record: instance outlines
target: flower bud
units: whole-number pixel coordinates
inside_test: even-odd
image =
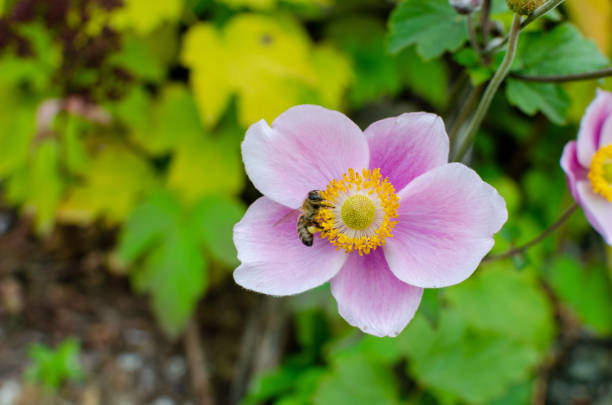
[[[528,15],[532,13],[539,7],[544,3],[544,0],[506,0],[508,7],[514,12],[520,15]]]
[[[479,9],[482,4],[482,0],[449,0],[450,4],[454,7],[457,12],[461,14],[470,14]]]

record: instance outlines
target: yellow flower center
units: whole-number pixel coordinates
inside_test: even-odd
[[[612,202],[612,144],[599,149],[593,157],[588,175],[588,177],[595,192],[605,197],[608,201]]]
[[[347,198],[341,208],[341,217],[343,222],[350,228],[356,230],[365,230],[370,226],[374,219],[376,210],[374,204],[370,198],[362,194],[357,194]]]
[[[316,219],[321,229],[320,236],[339,248],[349,252],[357,251],[360,255],[369,253],[385,243],[385,239],[393,236],[391,232],[397,222],[397,210],[399,206],[399,199],[387,177],[383,179],[380,173],[380,169],[369,170],[364,168],[361,173],[357,172],[352,168],[338,180],[333,179],[321,194],[325,201],[324,207],[320,209]]]

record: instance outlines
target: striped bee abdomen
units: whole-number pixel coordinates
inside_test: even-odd
[[[308,246],[312,246],[313,242],[313,234],[309,232],[308,228],[313,225],[314,225],[312,221],[308,219],[305,215],[301,215],[298,220],[297,225],[297,232],[300,239],[304,245]]]

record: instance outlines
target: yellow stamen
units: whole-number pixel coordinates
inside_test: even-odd
[[[595,192],[605,197],[608,201],[612,202],[612,145],[607,145],[607,146],[600,148],[593,157],[588,175],[588,177]]]
[[[387,178],[383,179],[380,173],[380,169],[369,170],[363,169],[361,174],[350,168],[348,173],[338,180],[333,179],[321,194],[328,206],[320,210],[317,219],[321,229],[320,237],[327,239],[339,249],[343,249],[347,252],[357,251],[360,255],[369,253],[385,243],[385,239],[393,236],[391,232],[397,222],[397,210],[399,206],[399,200],[392,185]],[[340,209],[336,209],[339,202],[343,202]]]

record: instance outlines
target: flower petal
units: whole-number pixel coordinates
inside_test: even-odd
[[[599,146],[601,133],[602,128],[605,122],[612,113],[612,93],[598,89],[596,97],[586,110],[581,122],[577,140],[577,146],[578,160],[585,169],[589,167],[593,156]]]
[[[242,144],[242,154],[247,174],[257,189],[266,196],[291,208],[298,208],[311,190],[322,189],[334,178],[338,179],[351,168],[359,170],[367,167],[369,160],[368,146],[362,131],[346,116],[339,112],[312,105],[302,105],[291,108],[280,115],[273,123],[271,127],[263,120],[251,125]]]
[[[336,274],[345,262],[346,254],[324,240],[317,238],[311,248],[303,245],[297,235],[296,224],[299,213],[292,210],[265,197],[261,197],[251,205],[240,222],[234,226],[234,243],[238,252],[238,258],[242,263],[234,272],[234,278],[237,283],[245,288],[270,295],[289,295],[299,293],[323,284]]]
[[[400,202],[398,222],[393,232],[394,237],[388,239],[384,251],[391,270],[399,279],[409,284],[427,288],[448,286],[461,282],[472,274],[482,259],[494,244],[493,235],[500,229],[507,219],[507,212],[504,200],[493,187],[486,183],[471,169],[459,163],[451,163],[432,170],[415,179],[403,190],[399,193]]]
[[[406,284],[397,279],[390,271],[382,250],[378,249],[363,257],[352,253],[340,271],[331,281],[331,291],[337,302],[340,315],[351,325],[359,328],[364,332],[377,336],[397,336],[412,319],[418,307],[422,297],[423,289]]]
[[[576,187],[580,202],[586,217],[589,222],[602,236],[608,245],[612,245],[612,203],[602,196],[594,192],[590,183],[588,180],[577,182]]]
[[[442,120],[438,115],[421,112],[414,113],[406,113],[396,117],[384,119],[371,124],[365,131],[366,136],[370,150],[370,169],[380,168],[383,177],[389,177],[390,181],[398,191],[405,187],[411,180],[433,168],[448,163],[449,139]]]
[[[576,144],[575,140],[567,143],[563,151],[560,163],[562,168],[566,175],[568,186],[573,197],[578,203],[579,199],[576,189],[576,183],[581,180],[586,180],[588,171],[578,163]]]
[[[612,114],[610,114],[603,124],[601,128],[599,146],[599,148],[612,144]]]

